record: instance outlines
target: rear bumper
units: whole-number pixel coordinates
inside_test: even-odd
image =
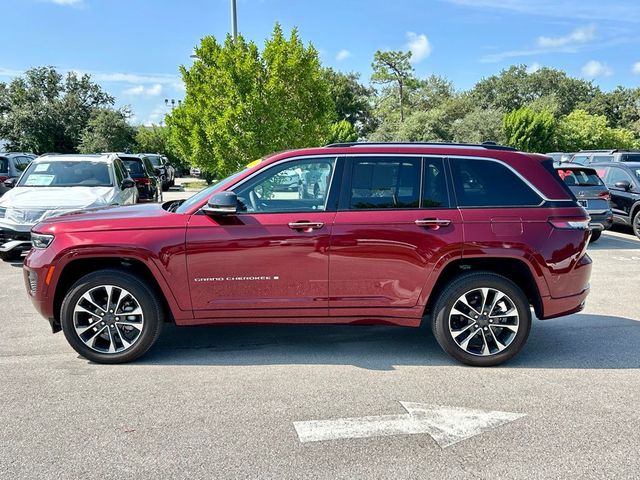
[[[611,211],[606,213],[594,214],[590,214],[591,219],[589,224],[590,230],[606,230],[610,229],[613,223],[613,215]]]
[[[555,318],[568,315],[582,311],[585,307],[586,299],[590,291],[590,287],[588,287],[579,294],[561,298],[557,298],[547,297],[542,299],[543,307],[543,320]]]

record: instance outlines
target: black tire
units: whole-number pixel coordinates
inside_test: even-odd
[[[169,190],[169,183],[164,183],[163,181],[162,186],[162,191],[164,192]]]
[[[634,216],[633,220],[632,221],[633,231],[636,236],[640,239],[640,209],[638,209]]]
[[[20,251],[10,250],[12,251],[4,252],[0,252],[0,260],[7,262],[13,262],[17,261],[21,259],[22,252]]]
[[[531,312],[527,297],[517,285],[505,277],[489,272],[476,272],[462,275],[456,278],[443,290],[435,303],[432,314],[432,330],[437,341],[444,351],[460,362],[473,366],[494,366],[502,363],[510,359],[520,351],[526,342],[531,328]],[[516,309],[519,317],[518,330],[506,348],[500,352],[485,356],[481,356],[470,353],[457,344],[449,330],[449,323],[450,313],[459,298],[466,293],[479,288],[491,288],[504,293],[509,297]]]
[[[592,230],[591,234],[590,243],[596,242],[601,236],[602,232],[601,230]]]
[[[130,273],[119,270],[101,270],[84,276],[73,285],[64,298],[61,309],[61,325],[65,336],[70,345],[82,356],[92,362],[108,364],[115,364],[133,361],[146,353],[156,342],[162,330],[165,316],[161,303],[156,293],[144,282],[138,277]],[[76,332],[74,325],[74,307],[83,295],[93,288],[103,285],[112,285],[126,290],[134,296],[139,304],[144,315],[144,325],[136,341],[127,349],[121,352],[111,353],[102,353],[92,349],[81,340]]]

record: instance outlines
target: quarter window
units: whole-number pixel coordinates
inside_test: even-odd
[[[284,163],[268,168],[264,172],[249,180],[235,189],[239,202],[238,210],[252,213],[265,212],[271,213],[284,212],[325,211],[330,187],[335,167],[335,158],[315,158]]]
[[[349,208],[353,210],[382,209],[400,209],[419,208],[420,194],[421,159],[417,157],[355,157],[353,161]]]
[[[457,202],[460,207],[499,207],[522,206],[537,206],[543,201],[521,178],[503,164],[495,161],[477,159],[451,158],[450,162],[453,175],[453,180]]]

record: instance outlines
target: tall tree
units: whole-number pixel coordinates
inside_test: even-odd
[[[7,140],[9,149],[29,151],[40,153],[49,152],[72,153],[76,152],[83,132],[87,125],[94,109],[113,106],[114,99],[98,85],[92,82],[89,75],[81,75],[71,72],[64,76],[51,67],[37,67],[29,70],[8,84],[0,83],[0,138]]]
[[[374,90],[361,84],[359,80],[359,74],[354,72],[344,73],[329,68],[325,68],[324,74],[329,86],[332,99],[335,105],[336,116],[338,121],[344,120],[350,123],[359,134],[364,134],[372,129],[373,124],[371,98]]]
[[[414,70],[410,63],[411,52],[395,51],[376,51],[372,65],[373,72],[371,78],[371,82],[375,84],[380,84],[386,87],[391,86],[397,87],[397,94],[400,118],[400,122],[404,122],[404,108],[406,100],[407,91],[407,87],[415,86]],[[386,94],[393,89],[387,89]]]
[[[585,111],[578,109],[559,121],[557,132],[557,138],[558,146],[565,151],[577,151],[581,149],[629,148],[638,148],[640,144],[631,131],[623,128],[612,128],[608,126],[607,119],[604,115],[592,115]]]
[[[174,166],[186,169],[187,165],[179,156],[170,139],[170,135],[169,128],[165,126],[155,125],[149,126],[139,126],[136,131],[135,138],[135,144],[134,151],[138,153],[158,153],[166,156]]]
[[[241,35],[235,41],[228,35],[223,45],[212,36],[204,37],[196,51],[198,58],[190,69],[180,67],[186,89],[185,101],[169,115],[166,121],[171,133],[171,140],[182,157],[215,175],[222,176],[233,172],[258,158],[274,151],[320,144],[326,139],[331,124],[335,118],[335,109],[328,84],[320,64],[317,51],[310,45],[305,47],[294,29],[286,39],[277,23],[271,37],[267,40],[261,53],[255,43],[246,41]]]
[[[125,110],[101,109],[95,109],[85,129],[82,134],[79,149],[81,153],[118,152],[126,152],[131,151],[135,144],[135,128],[128,123],[129,112]]]

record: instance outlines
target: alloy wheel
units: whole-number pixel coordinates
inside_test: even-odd
[[[100,285],[89,290],[81,296],[75,305],[73,312],[73,326],[78,337],[86,346],[97,352],[110,354],[124,352],[133,346],[140,338],[144,327],[144,314],[140,303],[133,294],[123,288],[112,285]]]
[[[454,341],[461,349],[470,354],[478,356],[489,356],[497,354],[505,350],[514,341],[520,325],[518,310],[512,299],[506,293],[494,288],[476,288],[461,295],[454,303],[449,314],[448,324],[449,332]]]

